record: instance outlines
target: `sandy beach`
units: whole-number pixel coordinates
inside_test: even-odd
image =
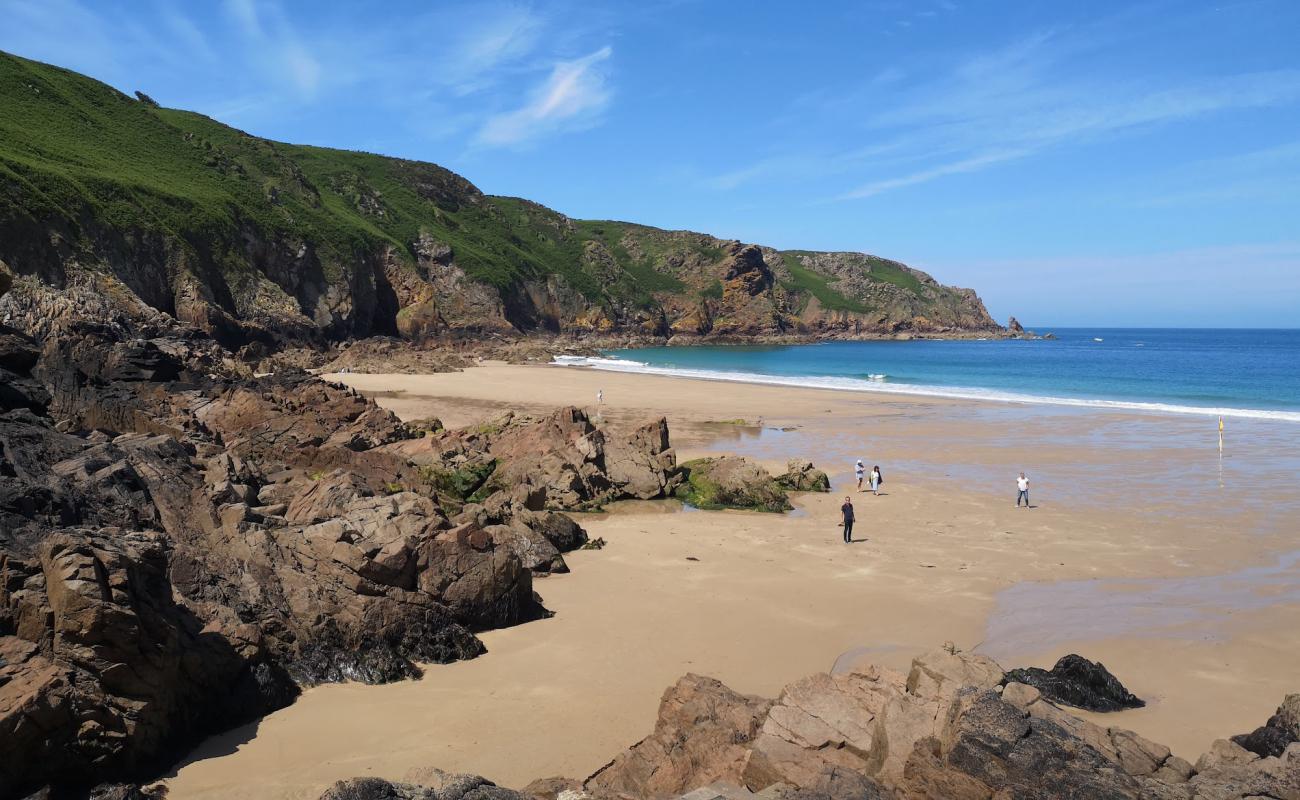
[[[791,679],[868,660],[896,667],[947,641],[994,656],[1005,667],[1050,664],[1070,651],[1101,661],[1149,706],[1093,719],[1135,730],[1192,760],[1216,738],[1251,729],[1269,715],[1287,691],[1300,690],[1300,545],[1293,423],[1234,422],[1220,461],[1210,418],[1146,415],[727,383],[539,366],[489,364],[449,375],[335,375],[407,419],[436,416],[450,427],[474,423],[505,411],[537,412],[579,404],[616,429],[666,415],[680,459],[721,452],[748,455],[779,471],[787,458],[808,458],[832,475],[833,493],[795,495],[796,511],[784,515],[683,510],[674,500],[619,504],[602,513],[575,516],[607,548],[568,555],[572,572],[535,581],[554,618],[482,635],[490,652],[477,660],[429,668],[423,680],[382,686],[330,685],[309,690],[290,708],[204,743],[167,781],[173,798],[314,798],[333,780],[361,774],[398,778],[414,766],[476,772],[511,787],[548,775],[585,776],[650,731],[662,690],[687,671],[711,675],[744,692],[773,695]],[[883,496],[853,493],[862,541],[845,546],[835,522],[857,456],[884,467]],[[1029,472],[1034,509],[1014,509],[1014,476]]]

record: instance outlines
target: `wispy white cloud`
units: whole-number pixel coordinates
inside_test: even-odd
[[[986,153],[924,169],[896,177],[873,181],[862,185],[841,195],[839,199],[852,199],[869,197],[896,189],[923,183],[946,176],[977,171],[992,165],[1022,157],[1026,153],[1018,150],[1006,150]]]
[[[1104,43],[1051,31],[1040,31],[1002,48],[977,55],[956,65],[949,73],[908,91],[907,95],[868,120],[869,132],[906,139],[918,167],[901,173],[874,178],[841,195],[843,199],[867,197],[961,173],[974,172],[1059,147],[1224,112],[1289,104],[1300,100],[1300,70],[1289,69],[1204,78],[1160,85],[1136,80],[1118,84],[1079,78],[1069,58],[1089,55]]]
[[[993,170],[1020,160],[1234,112],[1294,105],[1300,100],[1300,68],[1212,75],[1190,71],[1116,76],[1097,69],[1117,51],[1131,46],[1132,17],[1126,12],[1085,27],[1066,27],[1033,31],[996,47],[986,47],[956,58],[892,65],[849,84],[822,86],[797,98],[786,116],[776,115],[793,135],[775,137],[772,152],[701,181],[704,186],[725,192],[756,182],[782,180],[810,184],[839,178],[849,188],[828,195],[838,201],[875,197],[959,175]],[[840,142],[840,147],[811,144],[793,152],[776,144],[787,138],[806,141],[812,138]],[[867,144],[856,148],[846,143],[855,136]]]
[[[324,118],[362,108],[375,115],[392,114],[381,140],[462,139],[479,147],[521,143],[545,134],[594,124],[613,93],[603,68],[611,49],[593,47],[614,37],[621,15],[560,5],[541,6],[522,0],[478,0],[435,4],[423,13],[374,17],[359,6],[311,7],[279,0],[224,0],[210,4],[183,4],[160,0],[147,0],[141,13],[129,13],[87,0],[0,0],[0,48],[88,73],[128,91],[139,87],[164,102],[198,110],[230,123],[272,135],[285,126],[286,110]],[[538,82],[533,92],[520,97],[519,87]],[[363,147],[360,138],[328,142]],[[572,60],[574,52],[590,55]]]
[[[274,2],[257,3],[253,0],[226,0],[225,8],[238,25],[257,59],[265,65],[265,77],[270,81],[287,78],[291,86],[303,97],[312,97],[320,87],[323,71],[321,64],[299,37],[297,30],[280,6]]]
[[[200,59],[208,63],[213,63],[218,59],[206,35],[193,20],[182,13],[175,7],[160,0],[156,5],[157,13],[166,26],[170,34],[182,47],[188,57]]]
[[[601,66],[612,54],[612,48],[607,45],[581,58],[556,63],[545,81],[533,91],[530,99],[518,109],[497,115],[487,120],[476,138],[477,143],[484,146],[511,146],[518,145],[561,130],[592,125],[609,103],[612,94]]]
[[[452,87],[455,93],[462,96],[488,87],[496,83],[501,69],[532,54],[537,47],[547,22],[530,7],[517,5],[507,5],[488,13],[461,23],[459,36],[445,56],[439,59],[439,82]]]

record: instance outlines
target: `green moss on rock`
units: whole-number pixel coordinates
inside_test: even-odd
[[[765,469],[742,457],[723,456],[716,458],[695,459],[679,465],[686,478],[676,491],[676,496],[691,506],[705,510],[738,509],[772,512],[782,512],[792,508],[785,491]]]

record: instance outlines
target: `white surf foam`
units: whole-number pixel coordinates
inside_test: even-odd
[[[1275,410],[1193,406],[1141,401],[1090,399],[1033,395],[972,387],[945,387],[890,383],[884,375],[871,375],[866,379],[823,376],[784,376],[745,372],[722,371],[656,366],[630,359],[572,356],[555,356],[552,363],[556,366],[575,367],[609,371],[682,377],[720,381],[866,392],[1002,402],[1189,415],[1200,415],[1296,422],[1300,423],[1300,412]]]

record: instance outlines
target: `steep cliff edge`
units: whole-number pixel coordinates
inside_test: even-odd
[[[15,295],[37,282],[56,288],[93,281],[129,306],[144,305],[207,331],[224,343],[338,340],[380,334],[417,338],[544,332],[744,337],[777,335],[852,336],[909,332],[933,334],[1000,331],[973,291],[950,288],[897,262],[857,253],[784,252],[698,234],[609,221],[575,220],[526,200],[485,195],[465,179],[436,165],[369,154],[279,143],[253,137],[196,113],[162,108],[70,71],[0,53],[0,262],[18,276]]]

